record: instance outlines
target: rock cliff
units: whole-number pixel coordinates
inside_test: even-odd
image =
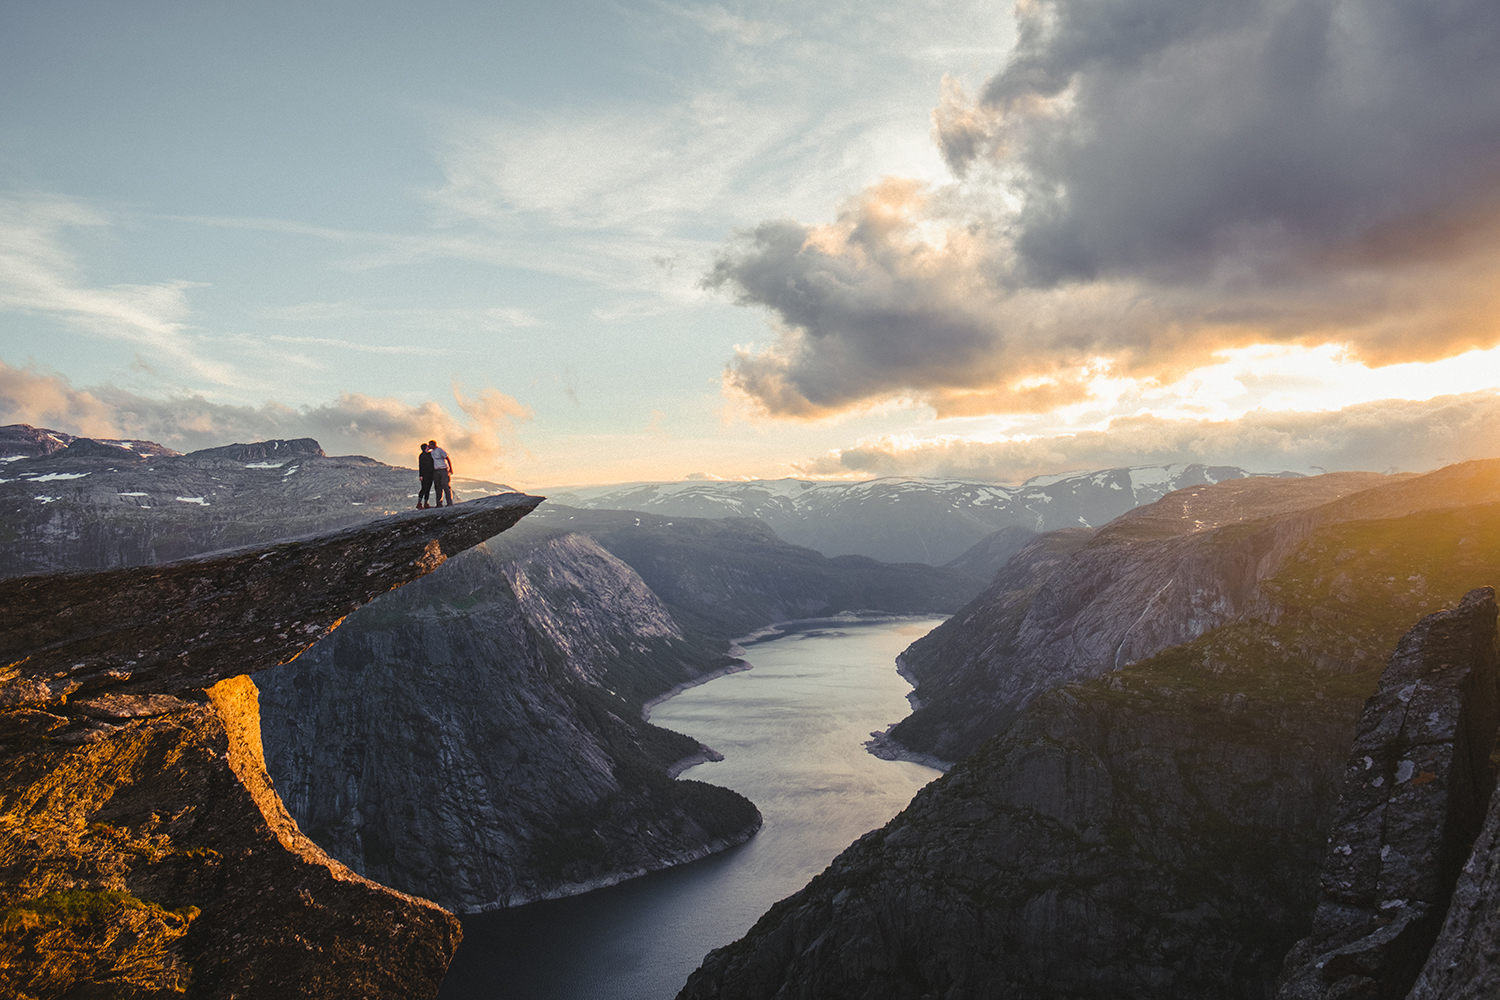
[[[742,636],[773,622],[831,615],[842,611],[873,610],[902,614],[950,613],[961,606],[980,590],[980,584],[963,572],[916,563],[890,564],[859,556],[827,557],[813,550],[783,541],[764,523],[750,518],[669,517],[628,511],[575,509],[549,502],[504,543],[510,545],[552,531],[584,532],[633,569],[685,627],[721,639]]]
[[[1286,953],[1310,929],[1355,725],[1389,651],[1415,619],[1460,601],[1466,588],[1500,571],[1500,524],[1495,515],[1500,463],[1482,461],[1351,492],[1309,480],[1293,489],[1335,489],[1319,503],[1257,491],[1240,502],[1226,491],[1258,486],[1227,484],[1164,500],[1083,540],[1053,537],[1012,563],[1018,584],[993,590],[950,624],[944,641],[964,656],[926,659],[922,683],[948,693],[918,710],[975,739],[987,709],[1004,713],[996,731],[885,827],[856,842],[806,889],[775,906],[743,940],[711,954],[683,990],[682,997],[1020,997],[1261,998],[1271,995]],[[1428,963],[1429,997],[1445,983],[1493,983],[1493,946],[1443,938]],[[1486,925],[1495,859],[1475,853],[1462,876],[1449,921],[1462,928]],[[1063,633],[1032,633],[1057,653],[1061,669],[1049,680],[1014,637],[1038,603],[1045,594],[1057,626],[1089,625],[1072,647]],[[1163,648],[1117,656],[1146,609]],[[1426,710],[1483,745],[1479,723],[1436,703]],[[1115,588],[1129,579],[1159,579],[1162,587],[1132,598]],[[1114,566],[1089,553],[1103,535]],[[975,705],[945,670],[969,679]],[[1216,552],[1228,567],[1210,574]],[[1389,760],[1397,778],[1405,756]]]
[[[334,636],[291,663],[261,676],[270,767],[292,813],[322,846],[370,877],[469,912],[577,892],[698,857],[746,840],[761,824],[753,803],[724,788],[667,777],[672,764],[710,753],[694,740],[640,721],[645,699],[733,664],[718,644],[688,638],[642,579],[585,535],[547,532],[527,543],[501,538],[462,557],[440,574],[389,595],[350,619]]]
[[[641,721],[646,703],[731,665],[729,640],[777,620],[858,608],[943,612],[961,606],[979,587],[960,573],[924,566],[888,566],[861,558],[833,559],[783,542],[761,523],[573,510],[547,505],[485,551],[473,553],[411,590],[392,594],[351,617],[327,642],[262,678],[262,717],[271,767],[296,819],[322,846],[366,875],[465,910],[583,890],[694,857],[749,837],[759,819],[752,805],[719,789],[667,781],[668,773],[713,751]],[[365,523],[414,504],[415,474],[358,457],[328,458],[313,440],[273,441],[146,458],[122,449],[98,454],[89,441],[41,433],[50,450],[9,462],[0,476],[0,501],[18,509],[2,528],[14,544],[0,550],[0,573],[40,569],[137,567],[246,541],[276,540],[296,531]]]
[[[1386,477],[1365,473],[1346,473],[1300,479],[1248,478],[1184,490],[1122,516],[1097,532],[1075,529],[1043,535],[1011,559],[982,594],[901,656],[901,667],[916,687],[912,698],[922,707],[891,730],[890,737],[910,750],[954,761],[1003,728],[1035,695],[1060,683],[1099,675],[1195,638],[1244,614],[1260,596],[1259,587],[1311,528],[1309,519],[1296,514],[1387,482]]]
[[[1484,937],[1472,938],[1470,923],[1486,916],[1473,897],[1447,929],[1441,958],[1428,963],[1462,868],[1470,857],[1496,782],[1491,756],[1500,719],[1500,671],[1497,667],[1496,605],[1492,588],[1469,593],[1456,609],[1427,616],[1402,639],[1360,718],[1319,879],[1319,897],[1311,931],[1289,954],[1277,1000],[1380,1000],[1405,997],[1426,963],[1431,970],[1425,990],[1428,994],[1466,978],[1459,970],[1474,963],[1460,953],[1487,948]],[[1475,871],[1500,861],[1486,852],[1471,859]],[[1490,936],[1487,949],[1500,948],[1500,938]]]
[[[1500,879],[1500,795],[1492,792],[1486,820],[1462,869],[1450,900],[1447,916],[1414,987],[1408,995],[1409,1000],[1483,1000],[1500,995]]]
[[[92,574],[59,574],[0,581],[0,860],[0,993],[20,997],[405,997],[434,995],[460,934],[456,920],[435,905],[363,879],[313,845],[288,817],[264,770],[255,685],[244,675],[295,657],[363,601],[431,572],[456,552],[506,529],[540,501],[512,493],[421,516],[404,515],[339,533],[168,565]]]

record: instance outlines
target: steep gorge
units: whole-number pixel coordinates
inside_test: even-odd
[[[861,608],[922,612],[953,610],[978,589],[962,574],[926,566],[894,567],[857,557],[834,559],[784,543],[759,521],[664,518],[617,511],[575,511],[548,505],[499,539],[446,565],[442,573],[373,603],[291,664],[260,675],[267,761],[293,815],[319,844],[363,874],[464,911],[576,892],[699,856],[747,838],[760,822],[752,804],[719,788],[668,780],[674,768],[712,753],[692,740],[641,721],[646,703],[735,664],[728,640],[776,620]],[[258,442],[180,456],[141,444],[55,440],[47,452],[7,463],[0,501],[18,505],[0,571],[152,565],[168,558],[308,530],[383,520],[412,503],[416,476],[360,457],[326,457],[314,440]]]
[[[919,668],[928,729],[978,746],[891,823],[854,844],[806,889],[772,908],[743,940],[711,954],[683,991],[682,997],[1018,997],[1261,998],[1274,991],[1285,954],[1312,926],[1330,826],[1335,823],[1351,738],[1387,654],[1415,619],[1459,600],[1500,568],[1500,463],[1482,461],[1303,503],[1283,496],[1270,513],[1210,495],[1232,483],[1168,498],[1085,539],[1054,537],[1011,563],[1022,584],[996,587],[935,635],[955,656],[930,655]],[[1152,613],[1163,647],[1118,654],[1153,589],[1121,599],[1114,583],[1160,572],[1178,591]],[[1035,636],[1066,652],[1050,678],[1015,639],[1027,617],[1054,625]],[[1176,566],[1215,566],[1216,550],[1239,588],[1176,583]],[[1494,858],[1475,854],[1465,871],[1475,878],[1464,899],[1483,900]],[[1185,532],[1171,525],[1207,502],[1220,510]],[[1448,939],[1447,951],[1482,965],[1485,948]],[[1067,628],[1093,620],[1105,641],[1072,640]],[[1106,554],[1112,562],[1098,587],[1088,588]],[[1471,905],[1462,916],[1470,926],[1487,918]],[[1025,585],[1029,565],[1040,568],[1042,584]]]
[[[709,644],[688,639],[640,578],[585,536],[560,533],[532,546],[480,546],[438,576],[391,595],[351,620],[326,642],[261,681],[269,765],[294,815],[324,847],[368,876],[466,912],[572,893],[701,856],[747,839],[761,823],[753,804],[724,788],[667,777],[672,764],[708,753],[696,741],[641,721],[643,699],[734,663]]]

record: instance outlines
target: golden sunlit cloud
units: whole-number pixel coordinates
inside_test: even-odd
[[[346,392],[330,403],[296,409],[271,400],[257,407],[213,403],[198,395],[153,399],[108,386],[76,390],[65,378],[0,363],[0,423],[24,423],[91,437],[151,440],[183,452],[235,442],[306,437],[316,438],[328,454],[364,454],[395,465],[415,467],[420,442],[437,438],[453,457],[457,474],[479,478],[503,475],[513,455],[522,449],[516,439],[516,425],[531,418],[530,409],[490,387],[469,398],[456,383],[453,388],[454,401],[464,417],[457,418],[433,400],[414,405],[395,399]]]
[[[831,225],[774,220],[738,235],[703,281],[771,314],[772,341],[735,352],[725,385],[765,417],[822,420],[897,397],[916,399],[943,417],[1036,413],[1103,403],[1099,388],[1114,383],[1168,386],[1218,379],[1227,353],[1269,349],[1317,352],[1351,367],[1319,376],[1376,384],[1363,373],[1382,366],[1404,366],[1389,382],[1438,384],[1408,366],[1493,349],[1500,337],[1500,42],[1458,18],[1430,17],[1415,31],[1409,6],[1383,0],[1348,7],[1324,0],[1301,4],[1253,0],[1254,16],[1220,17],[1193,0],[1127,0],[1105,18],[1093,6],[1038,0],[1017,6],[1020,41],[1008,61],[972,99],[950,78],[933,115],[934,138],[955,178],[944,186],[887,177],[849,200]]]
[[[1170,420],[1150,415],[1117,418],[1101,429],[1070,434],[1027,436],[988,441],[957,435],[891,435],[872,438],[795,466],[799,475],[815,477],[864,479],[874,476],[930,476],[1017,483],[1038,475],[1132,465],[1195,463],[1237,466],[1254,472],[1367,470],[1386,471],[1425,471],[1444,464],[1500,454],[1500,393],[1482,392],[1420,400],[1391,400],[1365,403],[1332,411],[1254,411],[1233,420]]]

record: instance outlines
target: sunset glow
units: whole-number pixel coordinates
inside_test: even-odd
[[[1500,29],[1451,10],[1389,0],[1371,4],[1248,2],[1220,18],[1185,0],[1137,18],[1064,3],[797,4],[770,1],[719,6],[568,4],[536,11],[472,4],[433,17],[332,6],[183,11],[170,4],[7,7],[0,32],[0,419],[101,436],[145,437],[182,450],[256,438],[317,436],[327,450],[412,465],[417,440],[445,438],[464,471],[525,485],[710,477],[965,475],[1007,481],[1042,472],[1170,459],[1295,468],[1416,469],[1500,449]]]

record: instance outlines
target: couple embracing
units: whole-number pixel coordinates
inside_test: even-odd
[[[422,444],[418,467],[421,486],[417,509],[428,509],[432,506],[442,506],[445,495],[449,506],[453,505],[451,486],[451,478],[453,467],[451,459],[446,451],[437,446],[437,442],[433,440]],[[430,505],[427,501],[430,489],[436,487],[436,503]]]

